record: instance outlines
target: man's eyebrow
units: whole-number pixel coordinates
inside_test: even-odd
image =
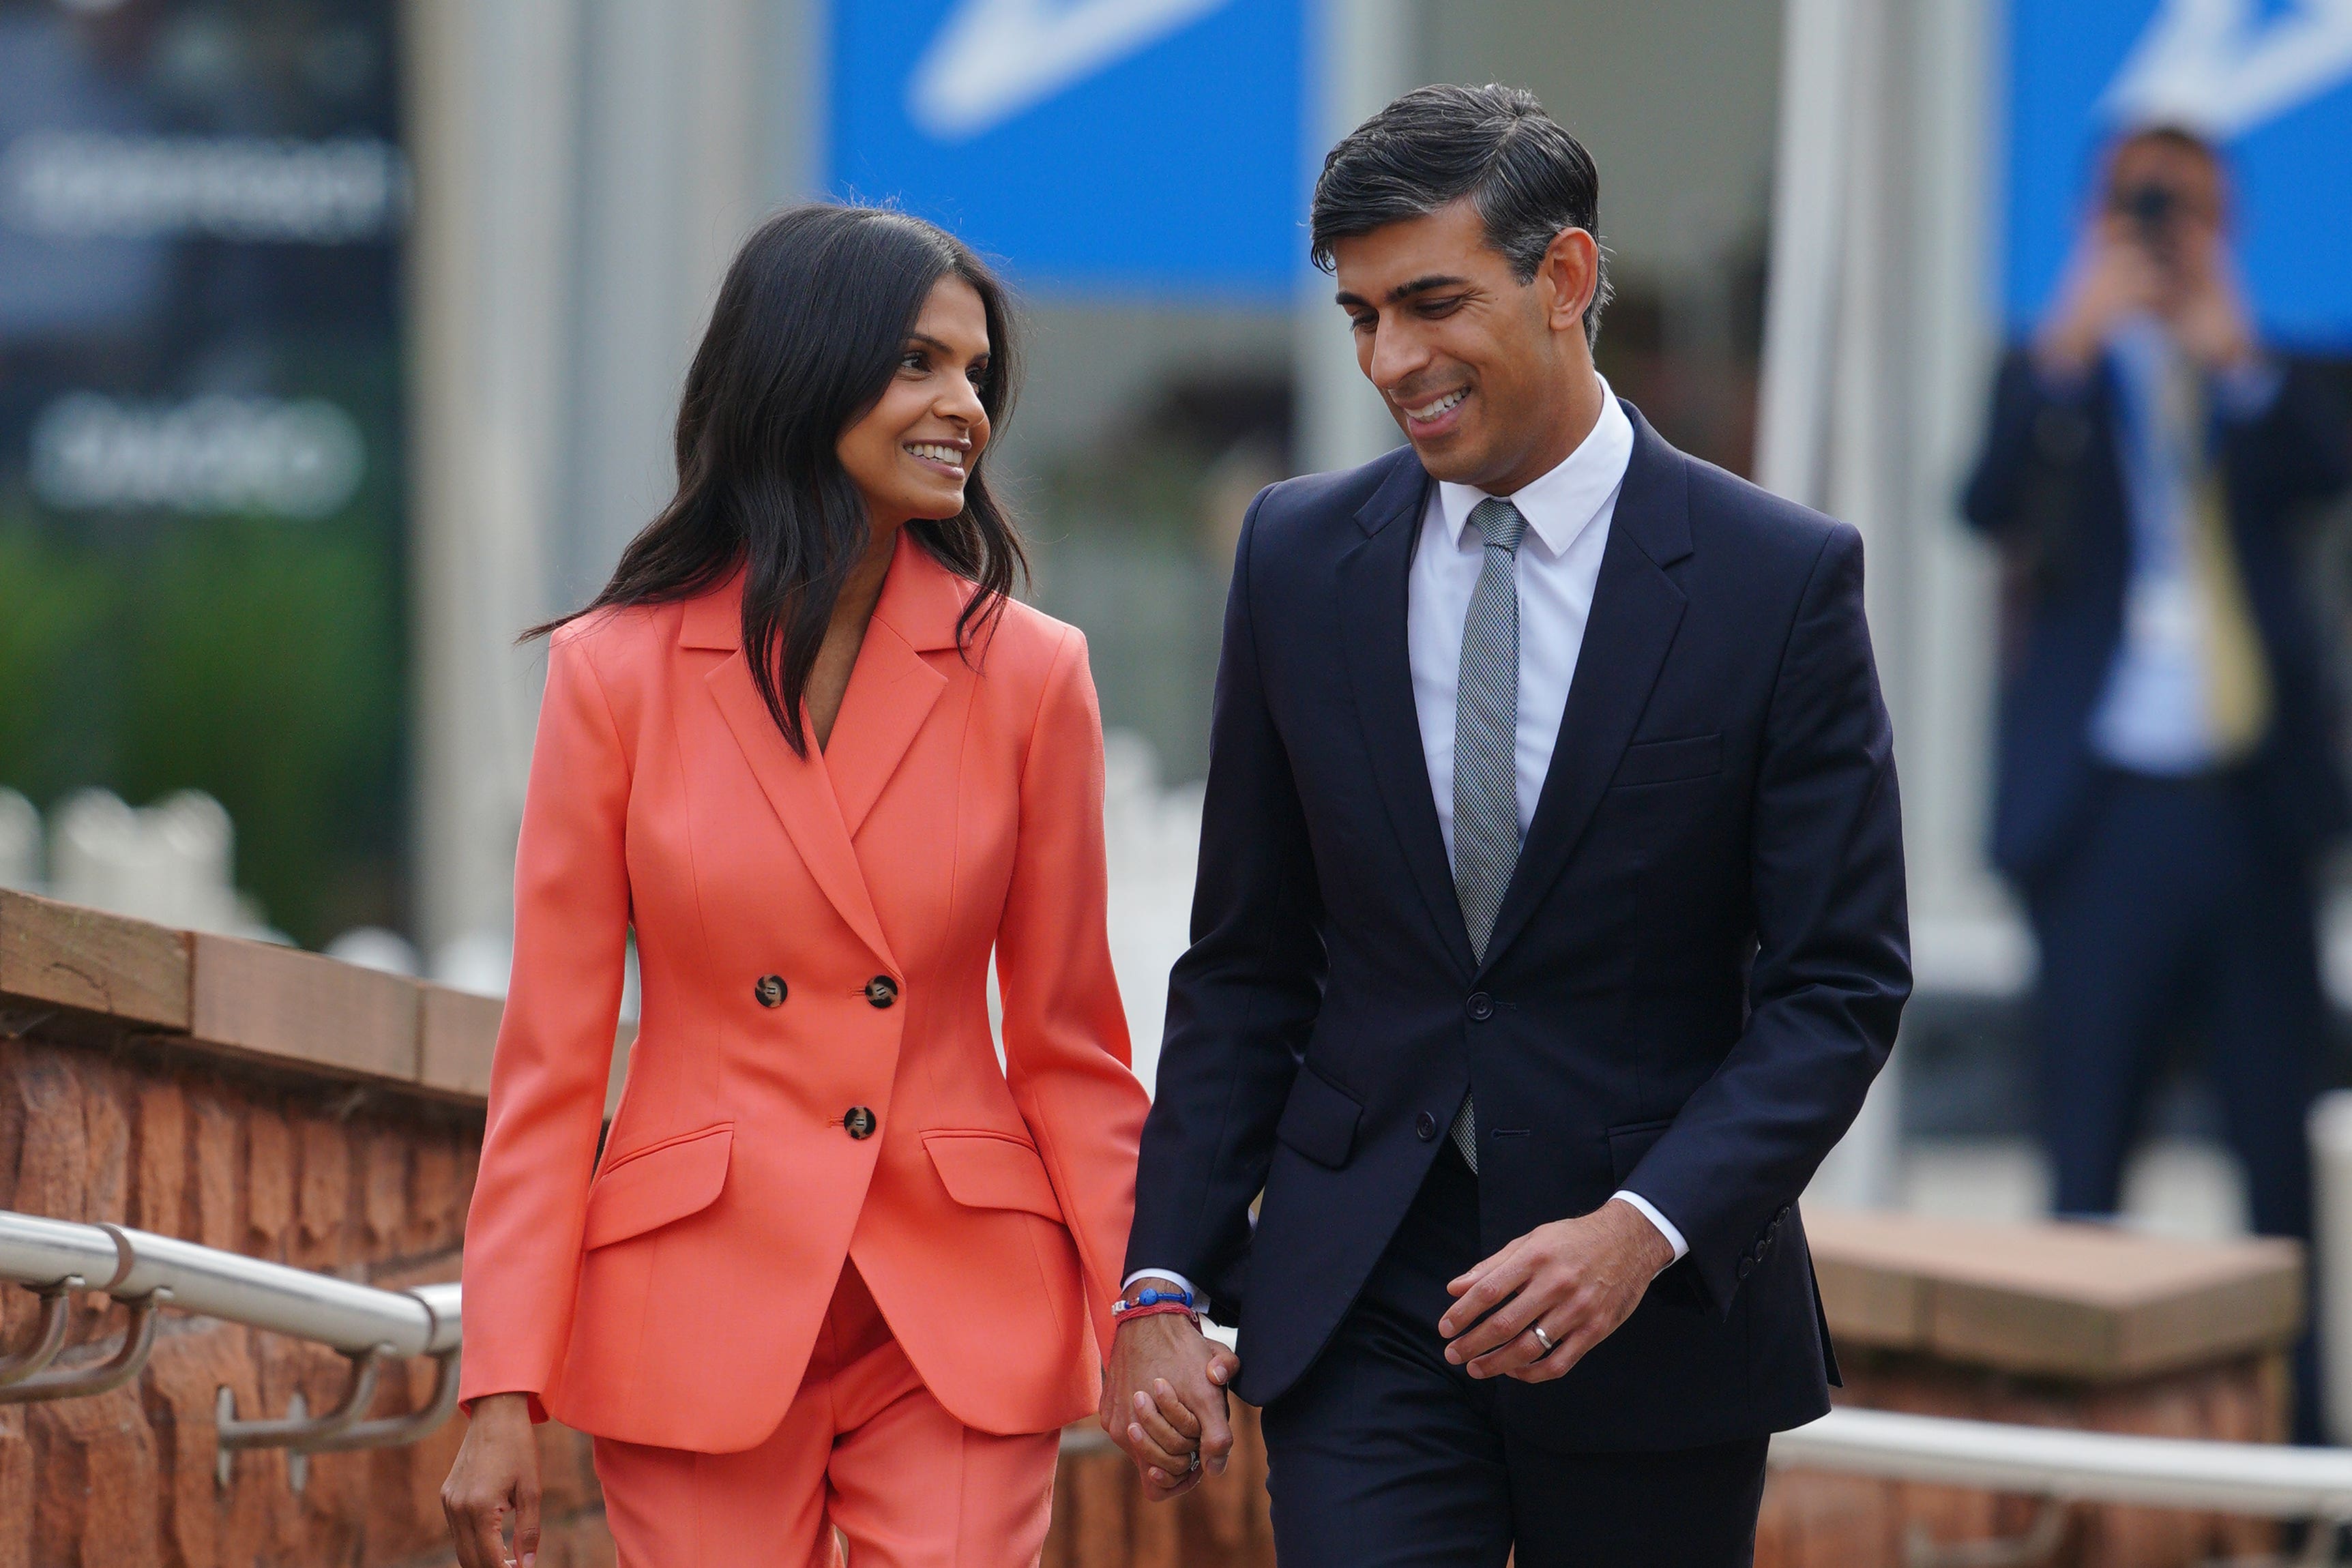
[[[1465,277],[1451,275],[1426,275],[1401,285],[1390,291],[1389,298],[1392,303],[1437,289],[1468,286],[1472,280]]]
[[[1400,285],[1389,291],[1387,298],[1391,304],[1435,290],[1449,287],[1469,287],[1471,280],[1461,276],[1436,274],[1420,277]],[[1368,303],[1362,298],[1350,292],[1343,291],[1336,295],[1336,302],[1344,308],[1360,307]]]

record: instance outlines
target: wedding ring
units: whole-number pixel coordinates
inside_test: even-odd
[[[1554,1348],[1553,1343],[1539,1324],[1530,1324],[1530,1331],[1538,1341],[1544,1354],[1548,1355]]]

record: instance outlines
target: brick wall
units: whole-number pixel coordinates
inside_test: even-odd
[[[0,1207],[62,1218],[121,1223],[392,1289],[457,1277],[498,1004],[275,948],[178,933],[0,891]],[[2271,1242],[2206,1250],[2110,1235],[1990,1229],[1973,1237],[1904,1222],[1808,1216],[1853,1403],[1997,1419],[2178,1435],[2274,1439],[2284,1431],[2285,1386],[2280,1356],[2301,1301],[2299,1264]],[[226,1387],[243,1416],[282,1415],[298,1390],[312,1412],[341,1403],[347,1367],[331,1351],[167,1311],[153,1358],[137,1382],[106,1396],[0,1408],[0,1568],[424,1568],[449,1563],[437,1492],[462,1436],[462,1416],[411,1448],[310,1457],[298,1468],[279,1450],[236,1455],[229,1486],[216,1482],[215,1401]],[[1146,1504],[1129,1460],[1088,1426],[1066,1435],[1044,1568],[1272,1567],[1262,1446],[1254,1413],[1239,1409],[1235,1464],[1171,1507]],[[1769,1488],[1758,1558],[1764,1568],[1868,1568],[1906,1561],[1911,1533],[1945,1544],[2023,1531],[2033,1505],[1981,1493],[1788,1472]],[[2148,1510],[2077,1509],[2058,1563],[2081,1568],[2174,1568],[2266,1549],[2273,1532],[2255,1522]],[[546,1568],[596,1568],[614,1562],[584,1437],[541,1427]],[[125,1313],[94,1294],[75,1311],[68,1364],[104,1357]],[[420,1359],[387,1375],[373,1414],[412,1409],[429,1396],[435,1368]],[[37,1311],[32,1292],[0,1285],[0,1342],[21,1346]],[[2139,1346],[2151,1362],[2054,1365],[2053,1345]],[[2197,1344],[2154,1332],[2201,1324]]]
[[[1091,1424],[1069,1429],[1058,1469],[1052,1526],[1043,1555],[1042,1568],[1274,1568],[1275,1561],[1265,1489],[1265,1459],[1256,1411],[1236,1403],[1234,1411],[1235,1449],[1224,1475],[1208,1479],[1173,1503],[1155,1504],[1145,1500],[1133,1463]]]
[[[478,1111],[339,1082],[188,1060],[170,1042],[58,1043],[20,1036],[0,1039],[0,1207],[89,1222],[110,1220],[387,1288],[454,1278],[481,1125]],[[298,1493],[283,1451],[237,1454],[226,1490],[215,1483],[215,1405],[221,1388],[232,1389],[239,1413],[281,1415],[298,1389],[314,1413],[335,1407],[347,1383],[347,1363],[324,1348],[166,1311],[151,1364],[136,1383],[100,1397],[0,1407],[0,1568],[189,1568],[446,1563],[437,1495],[463,1422],[413,1448],[310,1457]],[[549,1511],[562,1544],[541,1560],[553,1568],[611,1562],[582,1439],[555,1428],[548,1434]],[[75,1312],[67,1362],[104,1357],[126,1314],[93,1291]],[[429,1396],[435,1369],[422,1359],[396,1368],[377,1397],[377,1414],[413,1408]],[[0,1325],[11,1348],[25,1343],[37,1305],[31,1291],[5,1288]]]

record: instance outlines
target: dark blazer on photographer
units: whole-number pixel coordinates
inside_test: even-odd
[[[1407,573],[1430,479],[1409,448],[1348,473],[1293,479],[1259,496],[1243,528],[1226,617],[1191,948],[1174,970],[1155,1102],[1144,1135],[1129,1267],[1178,1270],[1213,1296],[1215,1317],[1240,1326],[1241,1396],[1264,1405],[1300,1377],[1339,1324],[1420,1187],[1465,1091],[1478,1104],[1482,1244],[1493,1250],[1541,1224],[1589,1212],[1622,1186],[1657,1206],[1690,1243],[1623,1327],[1557,1383],[1502,1385],[1504,1419],[1536,1442],[1587,1450],[1677,1448],[1767,1433],[1821,1415],[1834,1370],[1795,1200],[1853,1117],[1890,1046],[1910,986],[1901,833],[1890,733],[1864,622],[1860,537],[1673,449],[1629,408],[1636,431],[1552,763],[1484,963],[1474,965],[1432,798],[1407,664]]]
[[[1999,374],[1985,444],[1964,499],[1969,523],[2004,546],[2009,576],[1992,858],[2011,876],[2029,886],[2071,840],[2094,803],[2098,782],[2089,730],[2122,640],[2131,562],[2130,519],[2116,429],[2117,384],[2107,361],[2072,396],[2053,387],[2022,348],[2010,353]],[[2271,733],[2251,762],[2260,797],[2288,849],[2309,859],[2352,822],[2335,757],[2332,711],[2318,639],[2303,601],[2288,524],[2347,482],[2344,409],[2308,372],[2291,370],[2271,402],[2252,420],[2217,419],[2217,439],[2240,570],[2268,659],[2275,704]]]

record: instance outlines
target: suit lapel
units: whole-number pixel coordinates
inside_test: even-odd
[[[955,648],[955,622],[969,589],[908,540],[902,530],[892,567],[860,650],[824,763],[847,834],[854,840],[947,685],[947,678],[926,662],[924,653]]]
[[[766,799],[791,838],[806,868],[849,927],[893,970],[898,967],[882,933],[824,760],[814,749],[805,758],[793,752],[759,695],[744,653],[740,648],[709,674],[707,685]]]
[[[730,653],[707,676],[707,686],[760,787],[812,876],[851,929],[892,968],[898,967],[877,918],[852,840],[912,745],[948,683],[923,654],[956,646],[956,622],[970,590],[901,532],[883,591],[856,660],[827,753],[799,757],[786,743],[759,694],[740,643],[740,577],[685,604],[680,645]]]
[[[1410,567],[1429,480],[1408,449],[1355,517],[1369,537],[1340,557],[1338,569],[1346,666],[1374,779],[1394,833],[1441,938],[1465,975],[1475,966],[1438,824],[1413,698],[1406,630]]]
[[[1486,954],[1486,968],[1503,955],[1561,872],[1592,817],[1634,732],[1682,620],[1687,599],[1663,568],[1691,553],[1684,459],[1627,403],[1636,439],[1612,519],[1590,614],[1547,778]]]

